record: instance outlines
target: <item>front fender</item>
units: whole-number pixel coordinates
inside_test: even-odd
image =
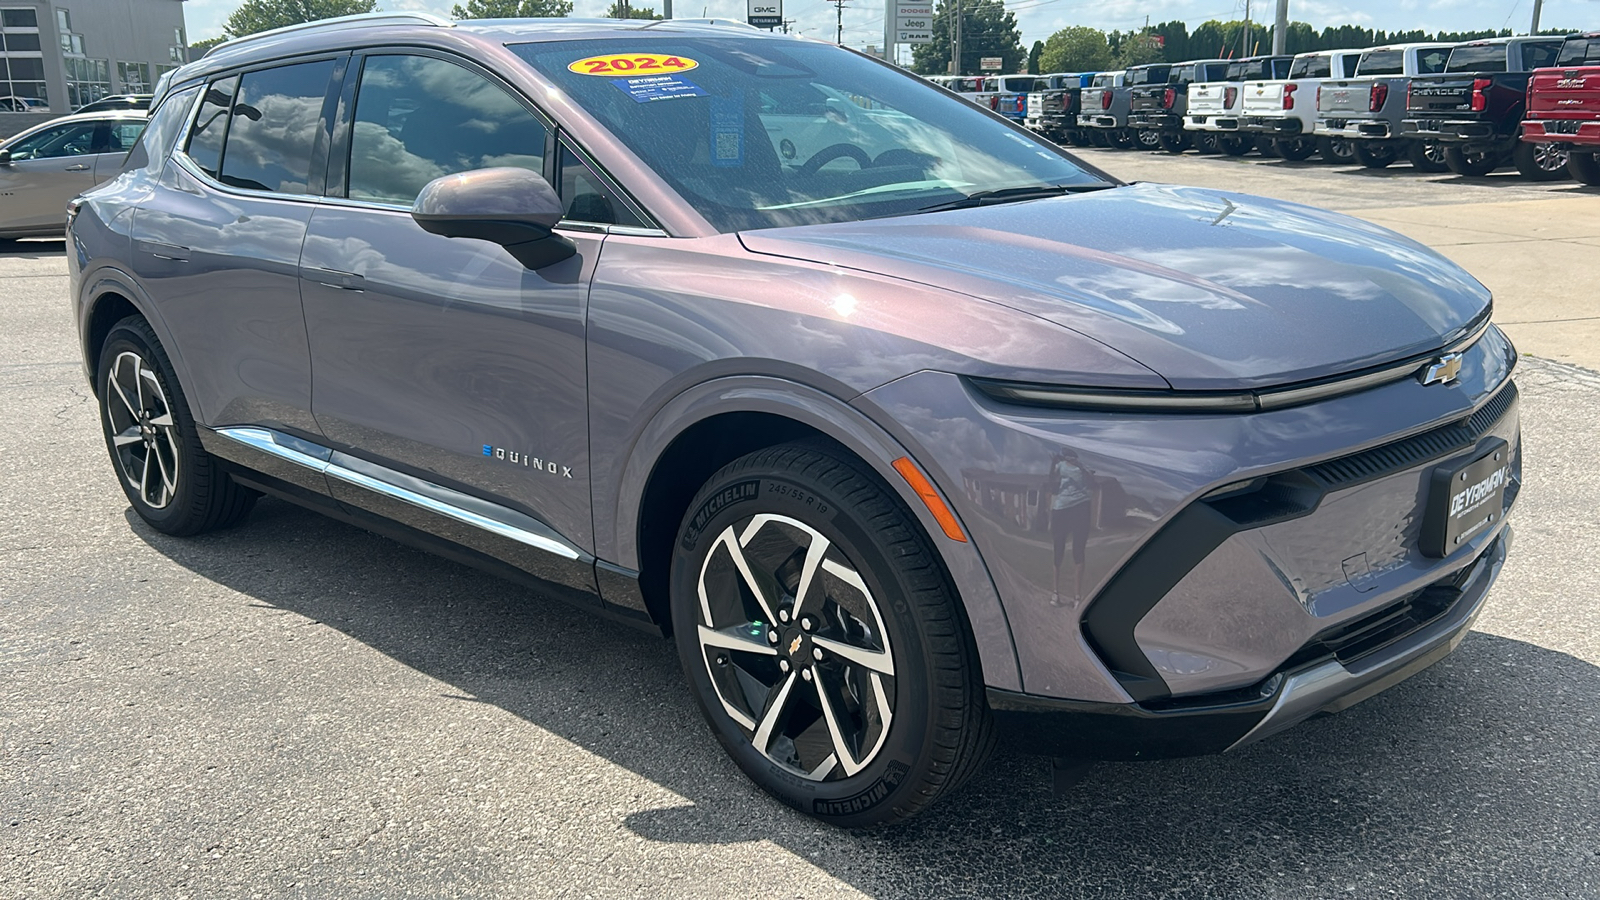
[[[627,461],[616,496],[603,504],[597,497],[597,538],[601,532],[600,512],[611,508],[616,562],[636,570],[640,564],[638,546],[640,501],[658,461],[677,438],[697,423],[725,413],[768,413],[797,421],[833,438],[866,462],[896,493],[917,518],[950,573],[972,627],[987,686],[1020,691],[1021,681],[1011,630],[992,579],[974,543],[948,540],[924,503],[890,464],[899,457],[916,457],[874,420],[836,397],[798,382],[769,376],[744,375],[718,378],[687,388],[661,407],[641,432]]]

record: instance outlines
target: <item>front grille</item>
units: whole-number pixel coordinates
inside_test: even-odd
[[[1481,437],[1497,425],[1515,402],[1518,394],[1515,384],[1508,382],[1493,398],[1467,418],[1396,442],[1308,467],[1304,471],[1329,490],[1337,490],[1380,478],[1474,446]]]

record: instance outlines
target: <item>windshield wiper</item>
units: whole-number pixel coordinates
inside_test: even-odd
[[[1116,186],[1105,181],[1079,184],[1057,185],[1038,185],[978,191],[961,198],[920,208],[919,212],[937,211],[975,207],[1094,191],[1111,188]]]

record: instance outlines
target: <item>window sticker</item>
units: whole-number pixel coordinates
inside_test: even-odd
[[[631,97],[637,102],[642,103],[686,97],[707,96],[706,92],[695,84],[674,75],[661,75],[624,79],[613,79],[612,83]]]
[[[710,130],[711,164],[716,167],[741,167],[744,162],[744,111],[742,94],[731,97],[712,97],[710,105]]]
[[[609,77],[681,73],[697,68],[698,64],[696,60],[684,57],[649,53],[629,53],[593,56],[578,60],[568,65],[569,71],[579,74]]]

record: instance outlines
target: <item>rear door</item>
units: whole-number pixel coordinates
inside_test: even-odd
[[[96,155],[94,165],[94,182],[98,184],[105,181],[119,173],[129,150],[133,147],[145,127],[147,120],[142,118],[134,119],[110,119],[106,124],[106,143],[104,151]]]
[[[531,271],[495,243],[427,234],[409,215],[412,202],[427,182],[444,175],[495,166],[524,167],[560,183],[550,121],[495,76],[465,60],[418,50],[374,52],[355,63],[340,103],[339,134],[327,196],[312,218],[301,261],[302,285],[313,367],[315,416],[344,467],[371,476],[365,487],[329,481],[338,498],[494,555],[557,583],[592,590],[592,569],[579,562],[580,548],[591,548],[585,323],[589,282],[605,236],[603,226],[569,226],[560,231],[579,247],[576,257]],[[418,495],[457,510],[471,506],[507,528],[489,535],[417,511]],[[576,214],[591,219],[625,216],[616,205],[591,196]],[[394,501],[396,487],[412,492],[410,501]]]
[[[94,185],[95,150],[104,146],[105,124],[90,120],[68,123],[46,128],[11,143],[7,148],[13,156],[9,165],[0,166],[0,234],[48,229],[57,225],[65,231],[66,202]]]

